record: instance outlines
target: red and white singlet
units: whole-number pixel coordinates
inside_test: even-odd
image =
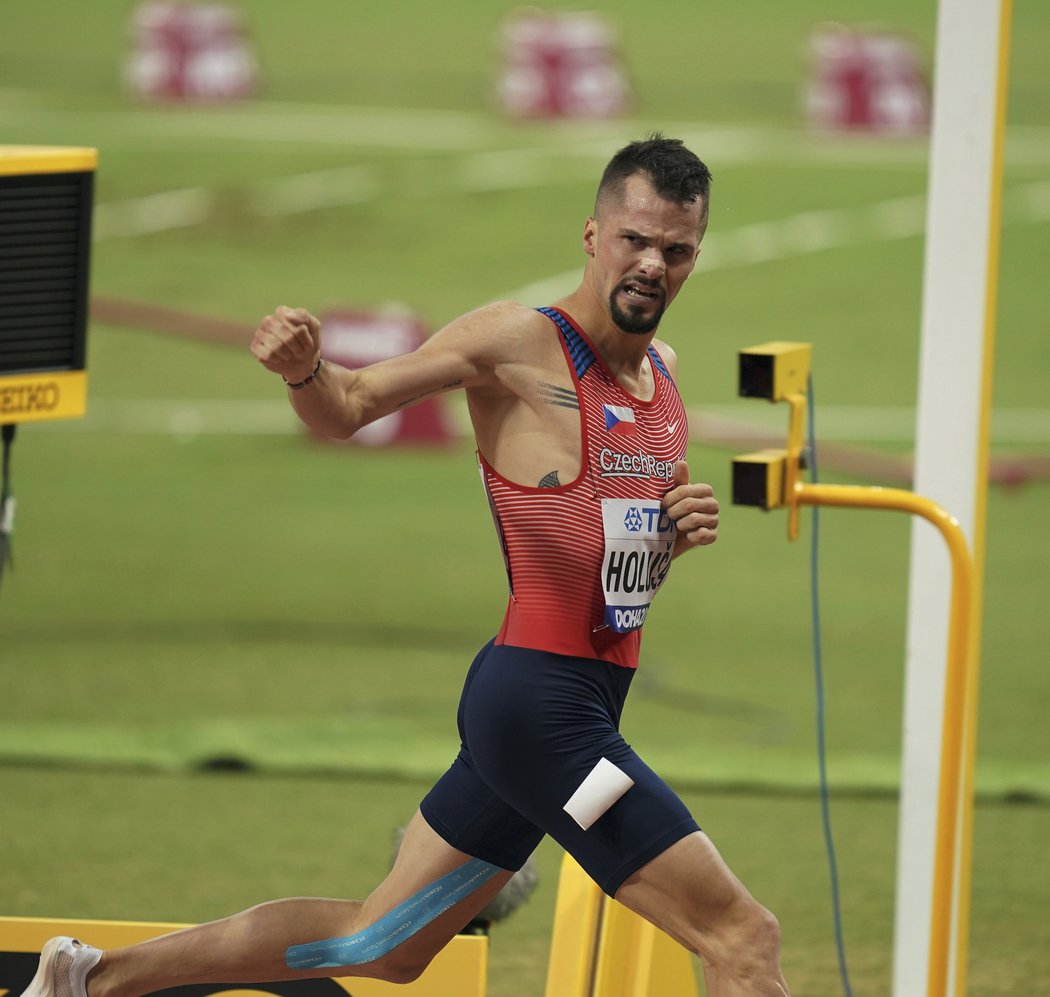
[[[675,462],[684,458],[688,437],[687,417],[679,393],[658,352],[650,345],[648,353],[656,387],[651,401],[638,400],[623,389],[583,333],[568,316],[552,308],[541,308],[559,331],[580,408],[583,458],[580,474],[573,482],[555,487],[528,487],[505,480],[479,455],[481,470],[506,561],[510,593],[507,610],[496,643],[604,660],[629,668],[638,667],[641,628],[652,600],[670,568],[676,527],[661,507],[661,499],[671,487]]]

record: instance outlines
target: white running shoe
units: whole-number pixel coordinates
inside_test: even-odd
[[[86,982],[88,974],[100,960],[103,951],[83,943],[76,939],[62,936],[50,939],[43,947],[37,971],[22,997],[87,997]]]

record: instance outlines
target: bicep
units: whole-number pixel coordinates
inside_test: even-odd
[[[505,350],[507,314],[506,309],[491,307],[462,317],[437,332],[415,351],[356,371],[353,380],[352,392],[361,407],[364,422],[412,405],[432,396],[460,388],[486,387],[495,382],[495,372]]]
[[[420,348],[412,353],[390,359],[355,371],[351,384],[351,393],[360,407],[363,421],[369,421],[417,403],[428,397],[470,385],[477,377],[477,367],[470,359],[452,350]]]

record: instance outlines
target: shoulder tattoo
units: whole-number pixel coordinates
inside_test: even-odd
[[[538,394],[545,404],[579,410],[579,402],[575,391],[541,381],[538,385]]]

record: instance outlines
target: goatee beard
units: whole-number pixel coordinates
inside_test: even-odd
[[[662,298],[655,312],[648,314],[640,308],[625,310],[618,305],[618,296],[625,286],[626,282],[614,288],[609,297],[610,313],[614,323],[621,331],[631,334],[647,334],[653,332],[658,326],[662,318],[665,308]]]

